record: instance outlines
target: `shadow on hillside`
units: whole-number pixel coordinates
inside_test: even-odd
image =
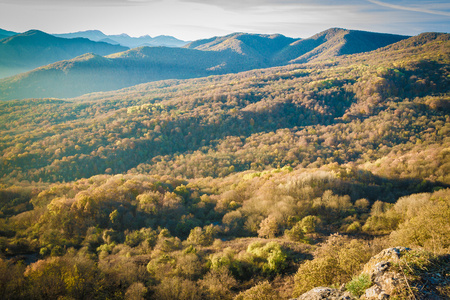
[[[343,195],[349,195],[353,201],[363,198],[366,198],[372,202],[379,200],[394,203],[398,198],[418,193],[430,193],[437,190],[445,188],[450,188],[450,185],[440,182],[434,182],[426,180],[411,178],[389,178],[376,175],[368,171],[362,170],[353,170],[348,177],[340,178],[340,180],[333,183],[327,188],[333,191],[333,193]]]

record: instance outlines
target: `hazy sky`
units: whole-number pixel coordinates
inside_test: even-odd
[[[429,1],[425,0],[254,0],[80,0],[0,0],[0,28],[13,31],[22,32],[31,29],[38,29],[50,33],[62,33],[93,29],[98,29],[107,34],[127,33],[132,36],[148,35],[153,36],[165,34],[185,40],[192,40],[238,32],[261,33],[278,33],[297,38],[305,38],[332,27],[411,35],[427,31],[450,32],[450,0]]]

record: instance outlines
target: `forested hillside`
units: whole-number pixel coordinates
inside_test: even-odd
[[[357,276],[371,257],[387,247],[402,246],[419,249],[396,266],[405,282],[390,294],[401,299],[426,299],[432,295],[444,299],[449,297],[450,209],[450,34],[425,33],[373,51],[298,64],[195,79],[157,81],[110,92],[89,94],[73,99],[31,99],[0,102],[0,252],[0,295],[6,299],[215,299],[291,299],[317,286],[343,287],[356,299],[374,283],[370,277]],[[146,54],[144,48],[115,55],[117,59]],[[97,57],[100,65],[112,58]]]

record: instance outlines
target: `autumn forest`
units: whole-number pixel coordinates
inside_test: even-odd
[[[254,68],[173,79],[157,80],[110,91],[96,91],[76,97],[44,97],[0,101],[0,299],[292,299],[318,286],[343,288],[357,300],[372,283],[360,290],[357,276],[369,260],[383,249],[399,246],[408,247],[418,251],[405,274],[409,288],[391,293],[399,299],[427,299],[432,294],[444,300],[450,296],[450,34],[426,33],[409,38],[403,37],[381,48],[346,53],[329,44],[319,49],[324,55],[276,66]],[[19,77],[37,81],[23,84],[23,89],[44,84],[28,73]],[[426,285],[424,279],[431,272],[440,278]],[[7,91],[6,81],[0,79],[0,87]],[[224,56],[229,49],[219,49]]]

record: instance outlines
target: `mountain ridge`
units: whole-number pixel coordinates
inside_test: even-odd
[[[11,36],[15,35],[19,33],[15,32],[6,30],[0,28],[0,39],[4,39],[2,38]]]
[[[172,79],[181,79],[224,74],[289,64],[328,59],[344,54],[353,54],[365,50],[374,50],[385,45],[407,38],[403,36],[381,34],[332,28],[307,39],[297,39],[289,38],[279,34],[266,35],[256,34],[234,33],[226,36],[196,41],[176,50],[167,47],[141,48],[132,49],[125,52],[116,53],[111,55],[112,63],[108,67],[113,74],[105,74],[106,69],[89,68],[88,60],[81,64],[72,64],[72,68],[65,68],[65,72],[59,78],[58,64],[34,70],[28,75],[17,78],[5,79],[0,81],[0,89],[3,93],[2,99],[27,98],[32,97],[59,97],[66,98],[80,95],[84,93],[111,90],[155,80]],[[84,87],[78,81],[87,82],[82,77],[83,71],[90,80]],[[49,71],[52,67],[56,68],[53,72],[57,78],[51,79]],[[46,75],[40,78],[39,73],[46,69]],[[63,84],[55,85],[60,79]],[[108,82],[104,82],[105,78],[109,78]],[[39,90],[33,90],[33,86]]]
[[[181,79],[206,76],[231,72],[237,72],[241,70],[240,63],[245,61],[239,57],[234,57],[234,64],[226,65],[229,55],[218,55],[193,49],[158,47],[148,47],[144,46],[105,56],[84,54],[70,60],[61,61],[21,74],[0,80],[0,97],[18,98],[47,97],[51,90],[51,97],[69,98],[96,91],[102,91],[113,90],[142,83],[167,79]],[[26,85],[18,89],[10,87],[25,81]],[[227,68],[223,73],[220,68]],[[197,62],[193,66],[192,61]]]
[[[318,60],[340,55],[345,55],[371,51],[399,41],[405,39],[409,38],[409,36],[396,35],[355,30],[351,30],[339,28],[330,28],[309,38],[296,41],[287,47],[274,58],[275,61],[288,61],[291,63],[305,63],[303,62]]]
[[[70,59],[85,53],[93,52],[101,55],[105,55],[126,50],[127,48],[121,46],[117,46],[102,42],[94,42],[85,38],[67,39],[57,37],[38,30],[28,30],[30,31],[8,37],[0,41],[0,76],[5,77],[31,70],[42,66],[66,59]]]
[[[154,37],[147,35],[142,36],[138,37],[132,37],[127,34],[106,35],[102,31],[98,30],[88,30],[84,31],[80,31],[71,33],[56,34],[52,34],[55,36],[65,38],[76,38],[80,37],[89,39],[93,41],[101,41],[106,40],[113,44],[119,44],[122,46],[130,48],[134,48],[142,46],[156,46],[179,47],[184,46],[187,42],[178,39],[172,36],[165,35],[161,35]]]

